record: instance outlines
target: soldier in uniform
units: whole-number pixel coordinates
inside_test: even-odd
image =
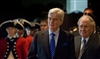
[[[23,28],[19,22],[11,21],[13,20],[9,20],[4,22],[0,25],[1,28],[5,28],[7,32],[8,36],[7,34],[7,37],[0,39],[0,59],[26,59],[27,55],[27,52],[25,47],[26,43],[25,45],[25,39],[24,38],[20,38],[16,36],[16,31],[17,33],[18,29],[24,28],[24,26]]]
[[[25,39],[26,47],[26,51],[28,52],[30,48],[30,46],[32,42],[34,39],[33,35],[34,36],[33,34],[32,36],[33,30],[35,27],[31,25],[33,24],[27,20],[22,18],[17,18],[19,19],[13,19],[16,21],[20,22],[24,27],[24,29],[20,29],[18,33],[17,31],[17,36],[19,37],[23,37]],[[32,35],[29,34],[30,32],[31,34]],[[27,54],[28,56],[28,53]]]

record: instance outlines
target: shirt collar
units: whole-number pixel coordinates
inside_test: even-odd
[[[83,36],[81,41],[83,42],[83,39],[85,39],[87,43],[89,39],[89,37],[87,38],[83,38]]]
[[[10,40],[12,38],[16,38],[16,35],[15,35],[12,37],[10,37],[9,35],[7,36]]]
[[[56,35],[60,34],[59,33],[59,28],[54,32],[53,32],[49,29],[49,35],[52,33],[54,33]]]

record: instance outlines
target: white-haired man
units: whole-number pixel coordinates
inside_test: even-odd
[[[83,15],[78,21],[79,34],[81,35],[75,37],[75,51],[76,59],[100,59],[100,35],[99,35],[95,33],[94,34],[95,27],[95,23],[93,19],[89,16],[87,15]]]
[[[60,25],[62,25],[64,16],[64,11],[59,8],[52,8],[54,9],[50,9],[48,15],[48,26],[49,26],[48,30],[44,31],[40,31],[35,33],[34,40],[32,44],[28,55],[28,59],[75,59],[74,48],[74,39],[73,35],[60,29]]]

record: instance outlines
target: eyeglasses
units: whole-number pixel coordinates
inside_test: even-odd
[[[90,26],[84,26],[80,25],[82,26],[77,26],[81,29],[83,28],[86,29],[90,28]]]

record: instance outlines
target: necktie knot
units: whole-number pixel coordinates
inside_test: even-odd
[[[53,33],[49,34],[53,37],[56,35]]]
[[[86,44],[86,39],[83,39],[84,44]]]
[[[83,47],[82,49],[83,51],[86,45],[86,39],[83,39]]]

